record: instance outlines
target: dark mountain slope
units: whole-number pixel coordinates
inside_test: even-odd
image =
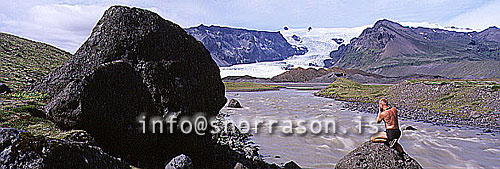
[[[324,61],[327,66],[334,66],[359,69],[388,76],[404,76],[412,74],[427,74],[438,75],[457,78],[481,78],[500,77],[500,67],[495,65],[499,65],[500,61],[500,32],[498,28],[494,27],[489,28],[481,32],[458,32],[436,29],[417,27],[419,28],[406,27],[394,22],[387,20],[380,20],[371,28],[365,29],[359,37],[352,39],[350,44],[341,46],[338,50],[331,52],[332,59]]]
[[[297,54],[305,54],[308,49],[295,47],[289,44],[279,32],[274,32],[260,31],[214,26],[207,26],[201,25],[199,26],[185,29],[188,33],[203,43],[210,52],[213,59],[217,64],[219,66],[229,66],[244,63],[253,63],[257,62],[282,60]]]

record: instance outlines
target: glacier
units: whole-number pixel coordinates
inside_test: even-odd
[[[374,26],[373,25],[368,25],[350,28],[318,28],[312,27],[312,29],[304,28],[290,28],[278,30],[289,43],[298,47],[306,47],[309,51],[303,55],[295,55],[284,60],[280,61],[262,62],[247,64],[240,64],[227,67],[219,67],[220,71],[221,77],[234,76],[242,76],[246,75],[263,78],[270,78],[291,69],[300,67],[305,68],[320,68],[324,66],[323,60],[331,58],[329,57],[330,52],[337,49],[341,44],[348,44],[351,39],[360,35],[364,29]],[[445,27],[438,24],[434,24],[426,22],[399,22],[402,26],[435,28],[460,32],[465,32],[478,31],[468,28]],[[340,43],[335,39],[341,39],[344,41]]]

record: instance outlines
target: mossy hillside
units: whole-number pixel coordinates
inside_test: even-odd
[[[15,92],[6,94],[0,94],[0,127],[16,128],[28,131],[35,135],[47,136],[55,138],[66,132],[61,130],[53,123],[44,117],[43,106],[47,104],[48,96],[44,94],[31,92],[26,89],[35,82],[40,80],[56,68],[62,65],[71,55],[71,54],[50,45],[25,39],[17,36],[4,33],[0,33],[0,81],[8,85]]]
[[[50,45],[30,40],[13,35],[11,35],[4,33],[0,33],[0,67],[2,71],[0,73],[1,81],[5,83],[12,88],[16,90],[24,90],[29,85],[41,79],[50,73],[51,71],[60,66],[71,56],[71,54]]]
[[[55,138],[65,131],[60,130],[54,123],[50,121],[45,118],[45,112],[42,111],[42,108],[46,103],[48,96],[44,94],[37,93],[21,92],[17,92],[15,93],[4,94],[0,95],[2,99],[0,103],[0,127],[5,128],[13,128],[25,130],[32,133],[34,135],[46,136],[50,137]]]
[[[277,90],[280,88],[284,88],[283,86],[273,85],[260,84],[256,83],[248,82],[224,82],[226,92],[227,91],[244,91],[248,92],[255,91],[262,91],[273,90]]]
[[[344,78],[336,78],[338,79],[324,89],[314,94],[319,96],[333,98],[338,100],[347,101],[358,102],[375,103],[379,99],[386,95],[385,89],[389,87],[388,85],[372,85],[360,84],[351,80]]]

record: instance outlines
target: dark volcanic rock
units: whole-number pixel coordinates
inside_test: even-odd
[[[345,41],[341,38],[332,38],[333,42],[334,41],[339,45],[343,43]]]
[[[228,104],[228,107],[238,108],[242,108],[241,104],[240,103],[240,102],[235,99],[231,99]]]
[[[148,123],[151,116],[160,116],[174,112],[180,113],[179,118],[192,115],[198,112],[204,112],[208,116],[215,116],[227,101],[224,95],[224,86],[220,78],[218,67],[202,44],[188,34],[179,26],[169,21],[165,20],[155,13],[142,9],[119,6],[113,6],[107,10],[94,28],[90,36],[70,60],[57,70],[49,74],[47,78],[35,86],[34,90],[47,93],[53,96],[46,108],[48,117],[63,129],[82,129],[87,131],[94,137],[96,142],[106,151],[138,166],[155,167],[164,167],[164,162],[179,154],[184,153],[193,158],[193,164],[214,164],[205,145],[209,143],[209,136],[186,135],[178,133],[151,134],[142,134],[141,126],[138,121],[145,117],[144,121]]]
[[[234,167],[234,169],[247,169],[247,167],[246,167],[242,164],[241,163],[237,163]]]
[[[293,161],[290,161],[286,163],[283,167],[285,169],[301,169],[301,167]]]
[[[193,168],[192,165],[192,160],[187,156],[183,154],[180,155],[172,159],[165,167],[165,169],[189,169]]]
[[[278,32],[259,31],[233,28],[216,26],[211,26],[199,25],[201,26],[184,29],[190,34],[198,40],[201,41],[210,52],[213,59],[214,59],[218,66],[229,66],[244,63],[252,63],[266,61],[272,61],[283,60],[294,55],[302,55],[306,53],[307,49],[290,45],[282,35]]]
[[[11,92],[11,89],[5,84],[0,82],[0,93],[7,93]]]
[[[0,146],[1,150],[0,157],[0,168],[84,168],[130,168],[130,165],[122,161],[103,152],[101,148],[80,142],[75,142],[64,140],[50,139],[43,137],[30,135],[29,133],[10,128],[0,128]]]
[[[301,38],[299,36],[295,35],[293,35],[292,38],[296,41],[300,42],[301,40]]]
[[[410,155],[405,154],[401,157],[396,150],[387,146],[382,143],[372,143],[368,141],[363,144],[346,155],[337,163],[336,168],[340,169],[361,168],[395,168],[393,169],[410,168],[414,169],[417,168],[422,168],[418,162],[414,159],[409,156]]]
[[[412,126],[407,126],[402,129],[404,130],[416,130],[418,129]]]

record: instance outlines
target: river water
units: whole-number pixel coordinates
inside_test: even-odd
[[[368,139],[375,130],[383,131],[383,124],[378,124],[373,128],[376,115],[372,114],[349,111],[342,108],[342,102],[331,99],[313,96],[314,90],[299,90],[289,88],[276,91],[254,92],[227,92],[225,96],[229,99],[234,98],[240,101],[244,108],[231,108],[225,107],[222,111],[230,114],[229,118],[237,124],[242,121],[249,121],[250,133],[254,134],[251,140],[261,147],[259,153],[264,156],[265,160],[272,163],[281,164],[291,160],[306,168],[331,168],[345,155]],[[452,128],[400,119],[400,127],[410,125],[418,129],[417,131],[404,130],[399,142],[407,153],[414,158],[425,168],[500,168],[500,135],[483,133],[479,130]],[[330,132],[326,133],[313,134],[321,127]],[[294,133],[290,134],[290,124],[284,121],[291,120]],[[261,121],[255,134],[254,124]],[[306,122],[301,124],[302,128],[295,122],[302,120]],[[269,125],[274,121],[278,121],[276,125]],[[333,133],[333,126],[335,126],[335,133]],[[306,129],[308,133],[302,134]],[[332,120],[336,125],[331,125]],[[327,129],[327,121],[330,125]],[[360,132],[360,121],[362,127]],[[272,128],[271,133],[268,128]]]

